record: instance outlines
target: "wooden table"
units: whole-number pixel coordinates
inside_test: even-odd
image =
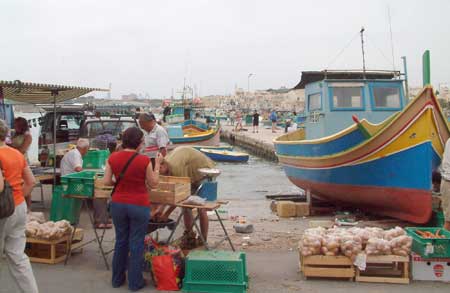
[[[210,246],[206,239],[204,239],[197,221],[199,218],[199,214],[197,211],[197,216],[194,218],[193,225],[197,231],[202,242],[205,246],[207,250],[216,249],[220,244],[226,240],[228,240],[228,242],[233,251],[235,251],[235,249],[219,214],[217,210],[221,207],[222,204],[226,204],[228,202],[220,201],[216,201],[212,202],[207,201],[203,205],[199,205],[185,204],[182,202],[170,205],[181,208],[182,212],[180,214],[177,219],[176,224],[169,237],[166,244],[170,243],[175,232],[180,223],[181,219],[188,208],[192,211],[192,210],[197,209],[204,209],[214,211],[217,217],[222,229],[224,233],[224,237],[220,240],[213,246]]]

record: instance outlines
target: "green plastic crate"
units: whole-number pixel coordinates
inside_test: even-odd
[[[193,251],[187,256],[186,263],[185,276],[183,280],[183,286],[182,290],[185,292],[231,293],[242,293],[247,291],[248,287],[248,277],[246,265],[246,254],[241,252],[217,251]]]
[[[106,161],[110,154],[109,150],[89,150],[87,154],[83,157],[83,168],[86,169],[104,169],[105,165],[106,165]]]
[[[67,220],[72,224],[77,224],[79,221],[79,215],[81,207],[82,201],[78,199],[70,198],[63,198],[63,190],[62,186],[55,186],[53,192],[52,196],[52,200],[50,214],[50,220],[53,221]]]
[[[443,211],[433,211],[432,218],[432,225],[435,227],[443,227],[445,223],[445,219]]]
[[[450,257],[450,232],[442,228],[436,227],[407,227],[406,230],[407,234],[413,238],[412,251],[418,254],[424,258],[446,258]],[[427,239],[422,237],[415,233],[416,230],[424,231],[428,231],[435,234],[437,230],[440,230],[440,235],[444,235],[446,238]]]
[[[63,187],[63,191],[65,195],[76,195],[80,196],[93,197],[94,191],[94,180],[96,175],[96,171],[82,171],[62,176],[61,177],[61,186]]]

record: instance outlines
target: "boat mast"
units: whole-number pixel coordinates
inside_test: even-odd
[[[360,31],[361,39],[362,56],[363,60],[363,79],[366,79],[366,74],[365,59],[364,42],[364,34],[363,34],[365,30],[363,26]]]

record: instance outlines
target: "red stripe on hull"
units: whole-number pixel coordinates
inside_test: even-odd
[[[432,200],[431,191],[423,190],[370,186],[359,186],[323,183],[288,177],[294,184],[306,190],[310,190],[313,195],[334,202],[353,206],[374,214],[384,215],[396,218],[410,222],[422,224],[428,222],[432,213]]]

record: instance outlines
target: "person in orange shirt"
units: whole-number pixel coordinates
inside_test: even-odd
[[[4,185],[4,180],[8,182],[12,188],[15,206],[15,211],[11,216],[0,220],[0,256],[4,254],[10,272],[17,286],[21,292],[33,293],[38,292],[37,286],[30,262],[28,257],[24,252],[26,243],[25,228],[26,223],[27,207],[25,200],[24,195],[30,195],[35,183],[35,179],[22,153],[17,150],[6,145],[5,140],[9,132],[9,128],[4,120],[0,120],[0,166],[2,175],[0,179],[0,190],[3,191]],[[4,260],[0,257],[0,263]]]

